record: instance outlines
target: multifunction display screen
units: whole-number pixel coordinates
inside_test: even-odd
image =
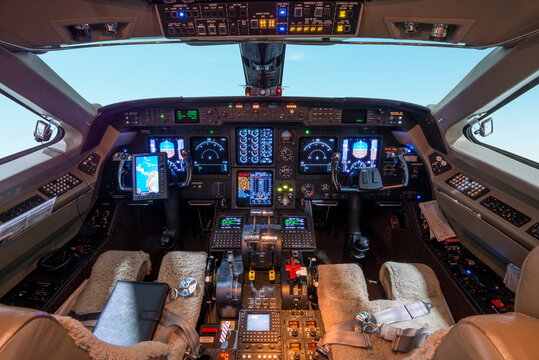
[[[263,313],[261,314],[247,314],[247,325],[246,330],[249,331],[270,331],[270,324],[271,326],[270,318],[270,314],[267,314]]]
[[[182,155],[181,156],[181,151],[185,149],[185,139],[182,137],[152,137],[148,139],[148,144],[149,152],[153,154],[157,153],[162,152],[166,153],[167,157],[167,161],[168,167],[172,172],[177,174],[181,173],[185,173],[185,161]]]
[[[239,165],[273,165],[273,129],[269,128],[238,128],[236,131],[236,160]]]
[[[273,205],[273,173],[269,171],[238,171],[237,176],[237,207],[267,207]]]
[[[375,137],[351,137],[342,139],[341,168],[344,173],[351,173],[354,169],[370,167],[376,167],[380,144],[380,139]]]
[[[156,154],[139,154],[133,155],[133,200],[159,199],[165,199],[168,195],[166,164],[167,159],[165,153],[158,153]]]
[[[242,218],[240,217],[222,217],[220,220],[219,229],[232,230],[241,230],[242,228]]]
[[[336,150],[337,139],[334,137],[323,137],[317,138],[305,137],[299,139],[299,172],[302,174],[325,174],[331,172],[331,163],[332,155]]]
[[[225,174],[229,172],[228,151],[228,139],[223,137],[218,138],[206,137],[195,137],[191,139],[191,151],[193,163],[193,172],[196,174]]]
[[[285,217],[283,220],[283,226],[285,230],[305,230],[305,218],[303,217]]]
[[[348,109],[344,109],[342,112],[342,123],[355,123],[360,124],[367,123],[367,111],[365,110]]]
[[[194,109],[176,109],[175,112],[175,123],[198,123],[199,121],[199,115],[198,110]]]

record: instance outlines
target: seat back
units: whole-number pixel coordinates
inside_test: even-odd
[[[514,313],[474,316],[463,319],[449,331],[443,339],[435,353],[434,360],[447,360],[451,359],[468,360],[510,360],[537,358],[537,347],[536,342],[539,335],[539,303],[537,299],[539,295],[539,246],[530,252],[523,265],[522,273],[516,295]]]
[[[90,358],[87,352],[77,347],[64,328],[52,316],[47,313],[31,309],[8,306],[0,304],[0,359],[11,359],[16,360],[28,359],[89,360]]]

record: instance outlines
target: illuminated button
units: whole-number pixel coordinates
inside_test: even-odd
[[[322,32],[323,31],[323,27],[322,26],[318,26],[317,29],[318,32]]]
[[[316,31],[316,27],[315,26],[311,26],[310,29],[311,32],[315,32]]]
[[[337,28],[337,32],[343,32],[344,30],[344,26],[342,25],[338,25]]]
[[[269,19],[268,22],[268,28],[274,28],[275,26],[275,20],[273,19]]]
[[[304,26],[303,30],[304,32],[308,32],[310,28],[309,26]]]
[[[259,21],[259,25],[260,29],[264,29],[267,28],[267,21],[266,19],[262,19]]]
[[[258,29],[259,25],[258,20],[255,19],[250,21],[250,25],[251,29]]]
[[[295,26],[291,26],[290,28],[290,32],[295,32],[296,31],[296,27]]]
[[[345,18],[346,16],[346,10],[340,10],[339,13],[339,18]]]
[[[286,33],[286,26],[284,25],[280,25],[278,29],[279,32],[282,33]]]
[[[278,12],[279,16],[281,17],[285,17],[287,14],[287,9],[285,8],[280,8]]]

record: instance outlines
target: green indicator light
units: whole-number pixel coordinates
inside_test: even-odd
[[[309,135],[310,134],[310,130],[305,130],[305,134]]]
[[[284,185],[283,188],[286,189],[288,188],[288,185]]]
[[[276,189],[280,192],[282,191],[282,188],[280,188]]]
[[[163,119],[165,118],[165,115],[164,114],[160,114],[160,118]]]
[[[214,131],[212,130],[210,130],[210,134],[214,134]]]
[[[284,115],[280,115],[280,119],[284,119]]]
[[[233,104],[229,104],[228,107],[228,108],[232,108],[233,106]]]
[[[294,189],[293,188],[289,188],[289,191],[294,191]]]

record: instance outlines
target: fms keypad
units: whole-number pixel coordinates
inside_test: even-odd
[[[446,180],[446,183],[472,199],[475,200],[479,198],[489,192],[489,189],[468,177],[460,173],[458,173]]]

